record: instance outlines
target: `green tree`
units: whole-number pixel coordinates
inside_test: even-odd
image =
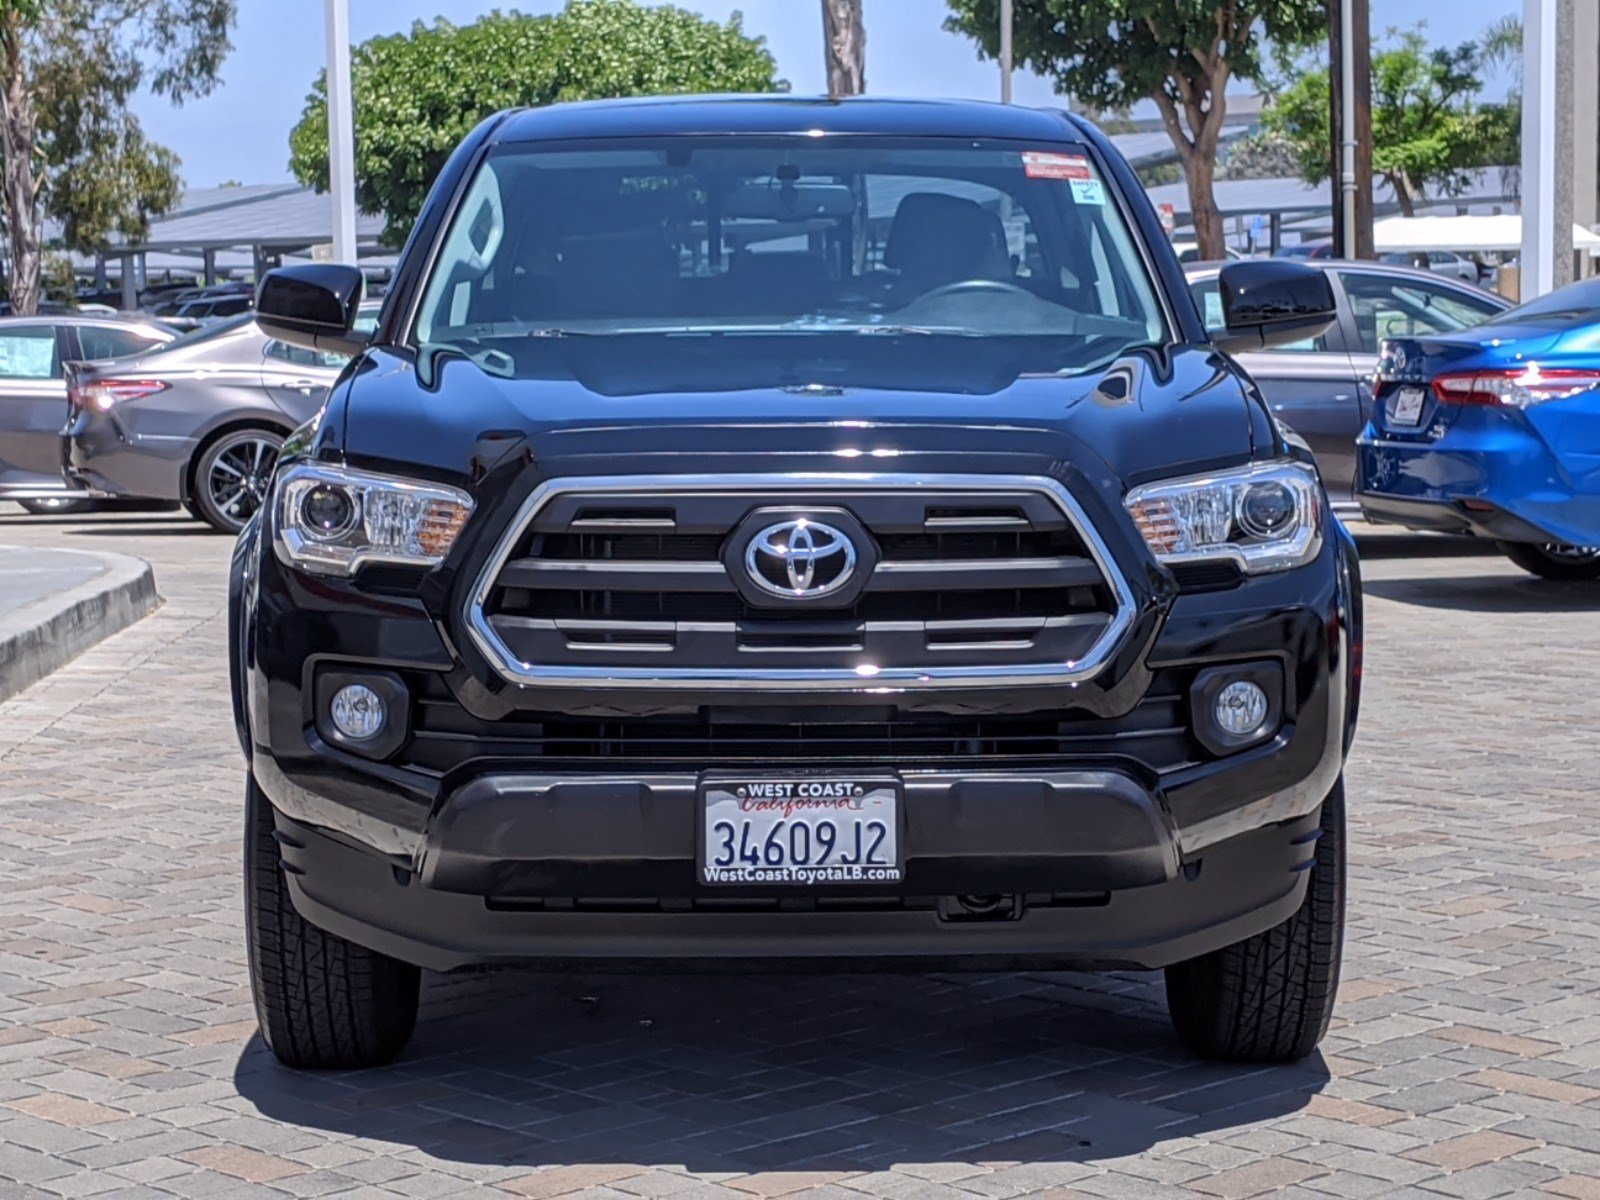
[[[144,233],[150,216],[169,207],[178,194],[177,157],[147,140],[126,104],[144,86],[178,104],[207,92],[216,84],[235,13],[235,0],[0,0],[0,206],[4,213],[11,258],[10,293],[14,312],[36,312],[40,291],[44,216],[61,220],[68,249],[90,249],[115,231],[134,238]]]
[[[1390,44],[1374,54],[1372,64],[1373,163],[1375,176],[1390,184],[1403,214],[1409,217],[1428,194],[1459,195],[1470,182],[1472,169],[1490,165],[1516,141],[1514,112],[1508,105],[1481,105],[1483,52],[1480,43],[1430,48],[1419,30],[1389,31]],[[1307,62],[1291,84],[1278,94],[1263,123],[1291,146],[1302,178],[1318,184],[1329,176],[1329,81],[1326,73]]]
[[[583,99],[668,93],[772,91],[779,86],[772,57],[760,39],[744,35],[737,14],[724,26],[675,7],[642,7],[629,0],[571,0],[562,12],[547,17],[495,12],[469,25],[415,23],[409,34],[378,37],[356,46],[351,54],[357,199],[361,209],[386,216],[386,240],[397,245],[404,239],[448,153],[479,120],[498,109]],[[326,74],[318,79],[290,139],[292,172],[302,181],[324,191],[328,185]]]
[[[1154,100],[1183,167],[1201,257],[1222,258],[1225,248],[1222,218],[1215,203],[1213,186],[1229,82],[1236,80],[1260,86],[1265,82],[1269,46],[1305,46],[1325,36],[1327,16],[1324,0],[1014,0],[1014,58],[1053,80],[1058,91],[1096,109],[1123,109],[1145,99]],[[974,39],[983,57],[995,58],[999,40],[998,0],[947,0],[952,11],[945,27]]]

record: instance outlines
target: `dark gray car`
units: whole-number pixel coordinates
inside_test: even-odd
[[[71,478],[97,495],[182,501],[193,515],[224,532],[237,533],[260,506],[283,439],[318,410],[346,359],[293,346],[265,336],[248,315],[213,325],[145,355],[100,367],[85,367],[70,373],[70,425],[56,449]],[[364,307],[362,318],[370,327],[376,321],[377,305]]]
[[[1372,404],[1371,377],[1376,369],[1379,344],[1384,338],[1448,333],[1475,325],[1512,306],[1504,297],[1431,272],[1383,263],[1312,259],[1330,277],[1340,319],[1323,335],[1267,350],[1238,354],[1238,361],[1258,384],[1275,415],[1308,442],[1317,460],[1333,506],[1345,514],[1360,515],[1353,496],[1356,438],[1368,419]],[[1191,289],[1208,329],[1220,329],[1223,322],[1217,279],[1220,263],[1187,267]]]
[[[87,494],[63,478],[59,442],[61,428],[67,412],[66,365],[71,360],[111,359],[137,354],[172,341],[176,332],[150,320],[131,320],[111,316],[55,315],[0,318],[0,499],[16,500],[31,512],[65,512],[87,501]]]

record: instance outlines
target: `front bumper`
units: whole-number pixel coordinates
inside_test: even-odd
[[[1086,846],[1049,862],[1059,883],[1069,880],[1074,891],[1010,895],[1003,914],[976,921],[948,896],[749,898],[669,896],[520,898],[441,889],[332,834],[292,820],[279,811],[276,831],[295,908],[314,924],[358,943],[433,969],[534,959],[546,967],[624,965],[667,960],[679,965],[738,962],[740,969],[840,969],[842,964],[910,969],[994,969],[1082,967],[1162,967],[1250,936],[1287,918],[1302,902],[1317,833],[1317,813],[1230,839],[1160,882],[1098,891],[1087,889],[1151,856],[1165,840],[1114,849],[1102,860]],[[1111,830],[1093,828],[1100,815],[1084,815],[1082,829],[1103,839]],[[1005,872],[990,873],[989,886],[999,886]]]
[[[1269,741],[1223,757],[1194,748],[1179,761],[1155,761],[1136,729],[1125,741],[1090,753],[944,764],[879,763],[902,784],[906,879],[890,888],[741,892],[698,885],[694,857],[700,764],[545,760],[516,749],[489,749],[446,764],[419,762],[407,748],[378,763],[329,744],[316,732],[316,678],[324,670],[383,670],[467,708],[489,706],[479,677],[461,663],[427,589],[376,592],[289,572],[247,532],[235,557],[232,615],[236,719],[259,784],[274,806],[294,903],[315,924],[405,959],[440,969],[504,960],[769,959],[836,966],[841,957],[920,963],[1162,966],[1238,940],[1280,922],[1300,902],[1320,805],[1340,773],[1356,710],[1351,656],[1360,621],[1353,546],[1332,520],[1320,556],[1307,567],[1211,592],[1178,595],[1137,666],[1116,665],[1122,682],[1188,677],[1221,664],[1273,661],[1283,669],[1283,725]],[[996,696],[939,695],[920,702],[960,713],[962,706],[1073,709],[1082,689],[1040,688]],[[842,775],[859,768],[786,756],[740,766],[742,773]],[[963,920],[951,903],[963,895],[1005,896],[1005,919]]]

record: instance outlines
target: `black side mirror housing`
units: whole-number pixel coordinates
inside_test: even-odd
[[[1320,268],[1277,259],[1242,260],[1225,265],[1218,274],[1225,329],[1212,337],[1218,348],[1230,353],[1264,349],[1322,334],[1338,317],[1330,280]]]
[[[255,312],[257,325],[268,335],[289,344],[321,352],[355,356],[371,341],[368,334],[353,330],[364,289],[364,279],[359,269],[345,264],[311,263],[278,268],[268,272],[259,283]]]

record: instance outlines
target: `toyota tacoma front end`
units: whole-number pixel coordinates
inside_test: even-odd
[[[231,640],[237,725],[249,762],[246,882],[253,982],[265,1040],[285,1062],[315,1067],[378,1063],[401,1049],[415,1019],[419,973],[494,962],[755,969],[1164,967],[1178,1033],[1200,1054],[1275,1061],[1309,1053],[1326,1027],[1337,981],[1344,884],[1342,769],[1357,709],[1360,605],[1356,557],[1308,457],[1223,351],[1301,336],[1332,318],[1325,280],[1295,263],[1237,263],[1225,270],[1229,334],[1208,341],[1161,228],[1130,171],[1096,131],[1069,115],[984,105],[765,98],[579,104],[491,117],[451,157],[403,255],[376,334],[352,333],[360,276],[336,265],[287,268],[264,280],[257,310],[274,337],[356,355],[321,414],[284,446],[270,502],[240,540],[232,575]]]

